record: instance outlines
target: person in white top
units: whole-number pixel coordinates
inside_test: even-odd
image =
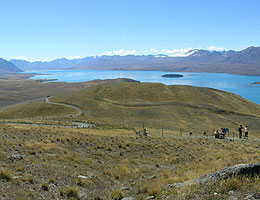
[[[245,138],[248,138],[248,128],[249,127],[245,126]]]

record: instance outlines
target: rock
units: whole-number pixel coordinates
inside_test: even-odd
[[[144,199],[146,200],[155,199],[157,197],[153,196],[149,196]]]
[[[23,160],[23,157],[17,152],[14,153],[14,154],[8,157],[8,159],[13,161],[16,160]]]
[[[208,174],[195,179],[186,181],[181,183],[168,184],[167,187],[168,188],[176,188],[189,185],[198,184],[205,184],[209,182],[214,183],[219,182],[217,181],[223,180],[229,178],[233,176],[238,176],[242,175],[251,176],[260,175],[260,163],[257,163],[253,164],[239,164],[234,166],[228,167],[214,173]]]
[[[132,197],[125,197],[121,200],[136,200],[136,198]]]
[[[235,192],[232,190],[227,193],[230,195],[234,195]]]
[[[148,178],[151,180],[157,178],[155,177],[157,176],[153,175]]]
[[[130,190],[130,188],[128,187],[121,187],[120,190]]]
[[[246,200],[250,200],[255,199],[254,196],[255,195],[250,194],[246,196],[245,199]]]
[[[78,178],[87,179],[89,177],[80,175],[79,174]]]
[[[13,179],[22,179],[24,177],[20,176],[14,176]]]

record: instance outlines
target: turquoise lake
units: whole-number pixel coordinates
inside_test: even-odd
[[[205,73],[183,72],[177,72],[175,73],[183,75],[183,78],[163,78],[162,75],[165,74],[172,74],[176,72],[150,71],[134,71],[112,70],[58,70],[56,71],[31,71],[40,74],[30,78],[33,79],[58,79],[57,82],[80,82],[93,80],[98,79],[107,79],[124,78],[128,78],[136,80],[143,82],[157,82],[162,83],[168,85],[187,85],[213,88],[222,90],[234,93],[254,102],[260,104],[260,85],[250,83],[256,82],[260,82],[260,76],[254,76],[238,75],[219,73]]]

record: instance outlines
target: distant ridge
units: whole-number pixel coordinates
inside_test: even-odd
[[[180,57],[172,57],[160,54],[158,55],[142,55],[110,56],[105,56],[87,57],[80,59],[74,59],[70,60],[65,58],[55,60],[48,62],[43,62],[39,61],[35,62],[30,62],[22,60],[9,60],[23,70],[41,70],[70,69],[94,69],[125,70],[160,70],[165,71],[188,72],[211,72],[228,73],[254,75],[260,75],[260,47],[250,47],[241,51],[235,51],[231,50],[227,51],[211,51],[199,49],[194,49],[186,53],[186,56]]]
[[[22,69],[26,71],[35,70],[47,70],[64,69],[69,68],[73,66],[75,66],[79,64],[87,61],[92,59],[92,57],[85,57],[87,58],[79,59],[74,59],[70,60],[65,58],[56,59],[51,61],[38,61],[30,62],[25,60],[11,59],[10,62],[16,65]]]
[[[226,60],[227,62],[232,63],[249,64],[253,64],[260,65],[260,47],[250,47],[248,48],[243,50],[235,53],[231,56],[229,56]]]
[[[0,58],[0,73],[11,73],[22,72],[22,70],[20,69],[12,63],[7,61],[2,58]]]

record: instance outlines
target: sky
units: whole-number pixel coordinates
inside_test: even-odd
[[[201,48],[211,50],[241,50],[250,46],[260,46],[260,0],[254,0],[21,0],[0,0],[1,5],[0,18],[0,56],[6,59],[19,58],[30,60],[51,60],[57,58],[65,57],[70,59],[95,55],[160,54],[162,53],[173,56],[179,56],[191,49]]]

